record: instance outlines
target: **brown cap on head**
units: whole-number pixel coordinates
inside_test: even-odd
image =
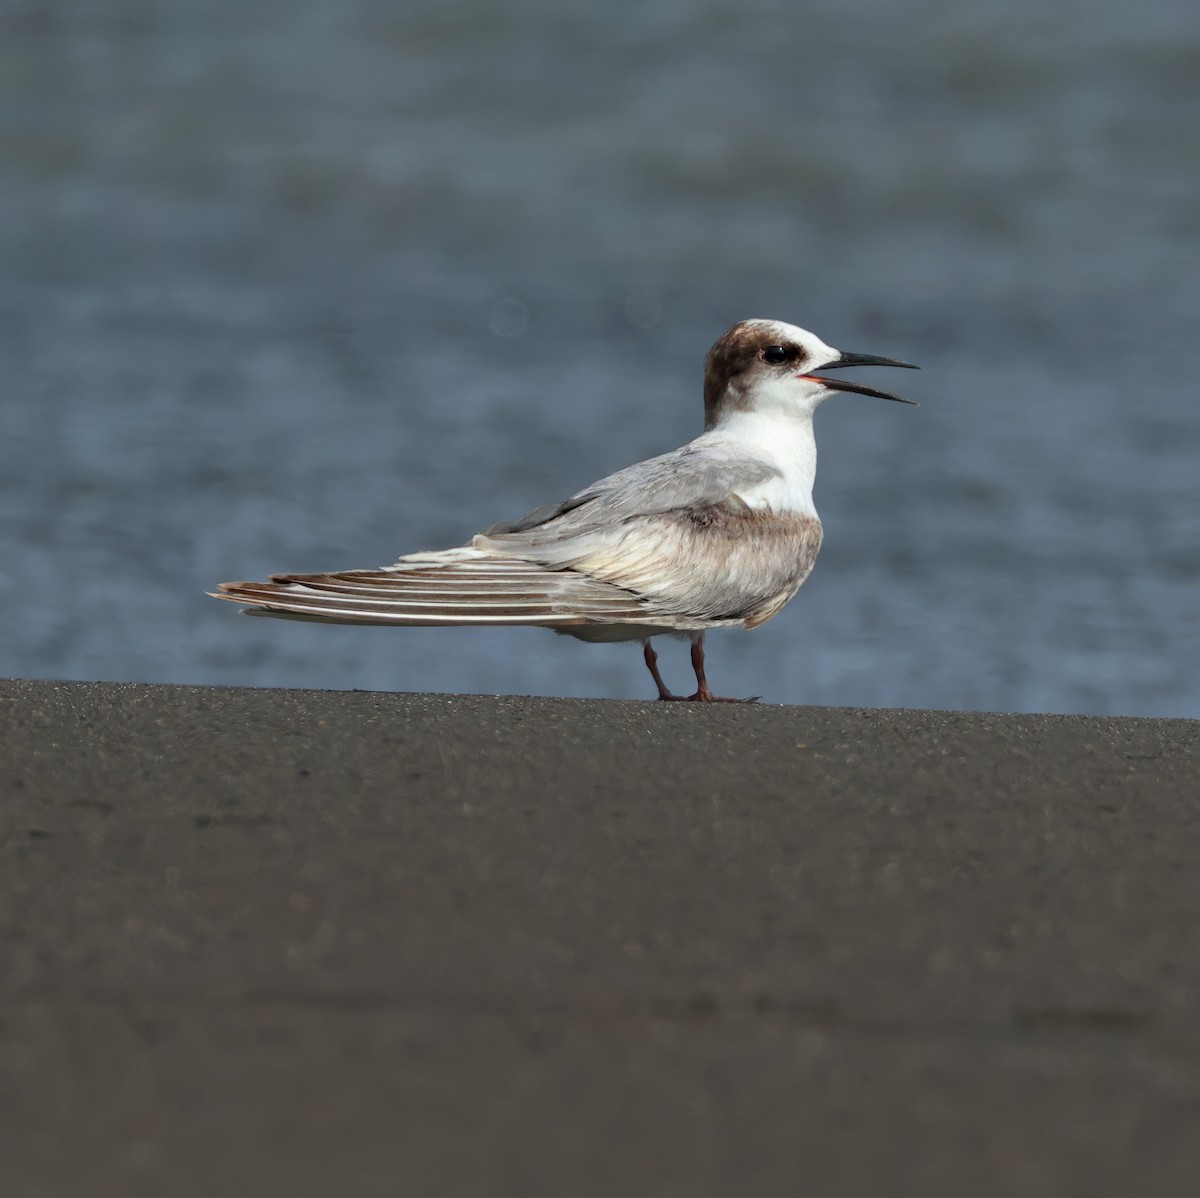
[[[706,357],[704,386],[706,428],[713,427],[719,416],[730,411],[749,410],[754,403],[752,391],[774,379],[795,378],[835,391],[845,391],[908,403],[912,401],[860,384],[813,375],[812,371],[871,365],[916,369],[911,364],[890,358],[838,351],[807,330],[781,321],[753,319],[739,322],[717,340]]]
[[[756,319],[738,322],[715,342],[706,356],[704,390],[706,427],[713,426],[719,411],[734,410],[746,406],[746,396],[754,381],[778,367],[764,360],[764,353],[782,345],[792,355],[788,360],[814,368],[821,363],[805,363],[806,349],[790,334],[804,332],[774,321]]]

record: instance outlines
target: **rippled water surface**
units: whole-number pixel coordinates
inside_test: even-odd
[[[202,595],[216,581],[279,570],[378,565],[410,549],[439,547],[689,438],[700,427],[699,363],[710,341],[736,318],[768,314],[810,326],[835,345],[919,361],[925,371],[899,380],[920,409],[844,396],[818,415],[825,547],[810,583],[781,617],[760,630],[711,638],[717,688],[775,701],[1200,715],[1200,21],[1190,0],[1078,4],[665,2],[609,5],[171,0],[10,4],[0,7],[0,582],[6,619],[0,673],[25,676],[622,696],[652,694],[635,648],[584,645],[535,630],[374,630],[246,620]],[[663,664],[677,686],[687,681],[685,647],[666,644]]]

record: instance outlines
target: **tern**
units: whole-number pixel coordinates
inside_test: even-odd
[[[339,623],[397,626],[535,625],[591,642],[639,640],[661,701],[752,702],[714,696],[705,674],[704,635],[712,628],[756,628],[777,614],[795,595],[813,568],[822,540],[822,526],[812,500],[817,458],[812,419],[820,404],[838,392],[909,403],[915,401],[819,372],[862,366],[917,368],[896,359],[836,350],[805,329],[778,320],[752,319],[737,323],[715,342],[704,361],[705,431],[686,445],[607,476],[556,504],[540,507],[515,521],[493,524],[461,547],[406,555],[390,566],[323,573],[271,575],[267,582],[224,582],[212,596],[246,605],[248,614]],[[666,633],[689,638],[697,690],[686,697],[671,693],[661,675],[651,639]]]

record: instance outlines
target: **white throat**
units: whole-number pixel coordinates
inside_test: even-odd
[[[777,476],[736,493],[752,509],[816,517],[813,496],[817,456],[811,411],[784,411],[772,408],[767,410],[725,412],[701,439],[726,451],[768,462],[779,472]]]

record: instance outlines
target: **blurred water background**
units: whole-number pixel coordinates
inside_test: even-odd
[[[759,631],[711,637],[711,672],[719,691],[790,702],[1200,716],[1200,12],[1193,1],[963,0],[656,0],[582,5],[553,0],[0,0],[0,673],[30,677],[650,697],[636,646],[587,646],[537,630],[389,631],[248,620],[202,594],[217,581],[279,571],[380,565],[412,549],[441,547],[691,437],[701,425],[700,361],[711,340],[737,318],[765,314],[811,327],[835,346],[916,360],[925,371],[886,379],[922,403],[917,410],[847,395],[822,408],[817,499],[827,540],[813,578],[783,615]],[[685,646],[664,645],[668,679],[688,683]]]

